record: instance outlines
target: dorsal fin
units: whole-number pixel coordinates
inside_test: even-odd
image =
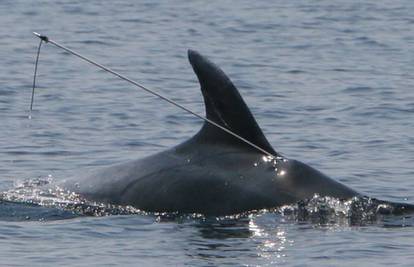
[[[189,60],[198,78],[203,96],[205,105],[207,118],[225,127],[270,153],[277,155],[265,137],[246,104],[243,100],[237,89],[223,71],[213,63],[195,51],[189,49],[188,54]],[[205,142],[224,143],[229,143],[249,146],[240,140],[232,136],[220,129],[206,122],[200,131],[195,137],[198,141]]]

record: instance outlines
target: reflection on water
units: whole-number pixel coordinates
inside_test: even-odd
[[[252,219],[249,223],[249,228],[254,234],[254,238],[260,241],[259,245],[257,247],[258,252],[258,256],[266,259],[271,264],[279,263],[284,261],[283,257],[286,257],[286,253],[285,251],[287,246],[291,246],[294,242],[288,239],[286,230],[283,224],[275,225],[275,229],[266,230],[266,228],[260,226]]]
[[[188,231],[190,225],[192,230],[186,234],[187,238],[187,242],[183,245],[186,255],[193,259],[201,259],[207,263],[223,265],[233,262],[237,258],[240,262],[247,266],[255,266],[263,264],[273,264],[283,262],[287,255],[286,251],[295,241],[288,239],[288,234],[287,225],[282,222],[280,215],[268,213],[254,214],[235,216],[230,216],[219,218],[206,218],[195,220],[187,219],[190,221],[182,222],[179,227],[184,232]]]

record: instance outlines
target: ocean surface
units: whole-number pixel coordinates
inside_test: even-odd
[[[84,170],[143,157],[169,148],[191,137],[203,124],[198,119],[48,44],[42,45],[33,110],[29,120],[29,109],[35,57],[39,40],[31,32],[37,31],[167,96],[199,113],[205,114],[198,82],[187,60],[187,48],[195,49],[222,67],[239,89],[271,144],[284,155],[307,163],[350,187],[373,197],[393,201],[414,203],[414,4],[412,0],[399,1],[204,1],[79,1],[50,1],[0,0],[0,193],[51,180],[59,180]],[[0,200],[0,266],[414,266],[414,219],[410,216],[385,216],[355,223],[345,216],[326,220],[305,219],[267,211],[232,217],[214,218],[136,214],[101,216],[80,216],[64,209]]]

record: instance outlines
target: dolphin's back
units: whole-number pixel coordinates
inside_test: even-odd
[[[255,168],[254,163],[260,160],[261,154],[252,154],[248,151],[232,149],[217,151],[217,147],[210,147],[201,145],[196,153],[183,153],[180,147],[165,151],[146,158],[110,167],[65,181],[62,186],[79,194],[88,199],[107,203],[123,205],[130,205],[146,211],[161,212],[175,212],[213,214],[217,215],[234,213],[258,208],[260,206],[270,207],[280,205],[286,197],[294,201],[294,197],[279,193],[280,201],[274,194],[264,191],[261,184],[263,181]],[[187,147],[187,143],[181,146]],[[262,171],[266,173],[266,167]]]
[[[194,151],[194,142],[186,142],[174,148],[142,159],[106,168],[83,177],[79,177],[65,182],[63,187],[71,189],[88,199],[111,204],[130,205],[146,211],[163,212],[200,213],[204,214],[223,215],[264,208],[271,208],[293,203],[311,197],[315,194],[323,196],[327,195],[339,198],[350,198],[358,194],[354,191],[319,172],[303,163],[293,160],[283,160],[276,162],[263,160],[263,155],[249,151],[244,148],[223,147],[200,145]]]

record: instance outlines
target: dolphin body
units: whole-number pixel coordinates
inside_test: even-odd
[[[361,194],[332,179],[315,169],[301,162],[283,157],[272,148],[234,85],[221,69],[197,52],[189,50],[188,57],[200,83],[206,109],[207,118],[221,125],[275,156],[270,157],[220,129],[206,122],[198,133],[188,140],[170,149],[145,158],[105,168],[84,177],[77,177],[62,182],[60,186],[90,200],[119,205],[131,205],[139,209],[150,212],[200,213],[207,215],[225,215],[266,208],[274,208],[312,198],[315,194],[343,199],[350,199]],[[412,205],[395,203],[395,207],[403,210],[413,209]]]

